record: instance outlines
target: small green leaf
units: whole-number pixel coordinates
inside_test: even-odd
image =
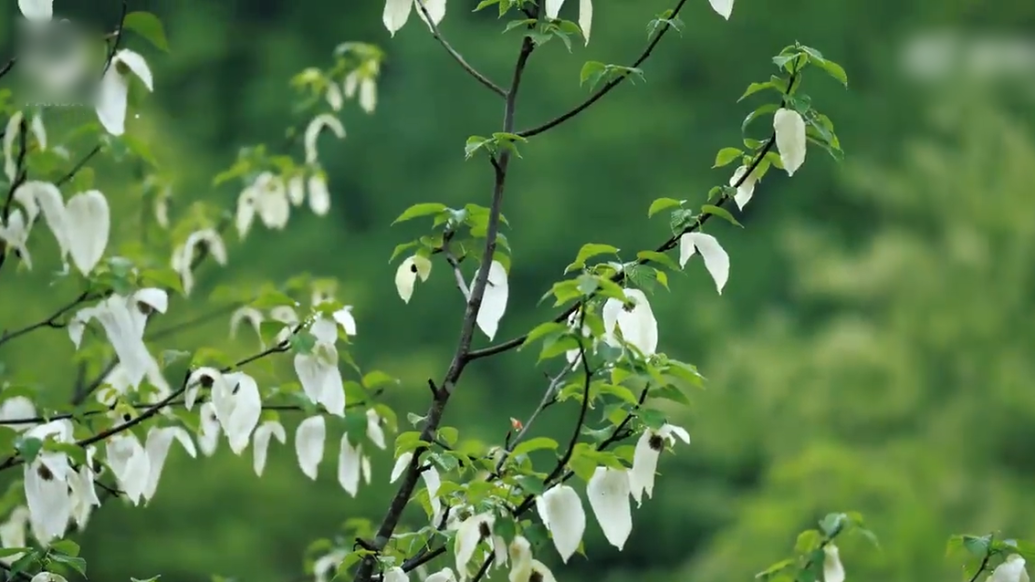
[[[465,160],[468,160],[476,154],[479,149],[490,149],[487,147],[493,143],[492,139],[479,136],[471,136],[466,141],[464,150],[465,152]]]
[[[580,249],[574,262],[565,269],[565,273],[584,267],[587,260],[595,256],[606,254],[617,254],[619,249],[611,245],[596,243],[587,243]]]
[[[420,203],[412,205],[408,208],[397,218],[392,223],[392,225],[421,217],[437,214],[448,210],[448,207],[440,203]]]
[[[512,453],[514,456],[525,455],[534,451],[548,449],[553,450],[557,449],[559,445],[558,442],[547,437],[538,437],[521,443],[513,449]]]
[[[561,333],[568,330],[568,326],[560,323],[550,321],[539,325],[529,332],[521,346],[522,348],[527,345],[548,335],[555,333]]]
[[[669,208],[682,206],[683,202],[672,198],[658,198],[652,202],[648,210],[648,218],[652,217],[655,214]]]
[[[169,52],[167,40],[162,23],[159,18],[150,12],[140,11],[136,11],[126,14],[123,24],[123,27],[135,32],[147,40],[153,45],[163,51]]]
[[[583,66],[580,72],[580,86],[585,84],[589,81],[591,88],[602,78],[606,71],[607,66],[604,63],[596,61],[588,61]]]
[[[744,152],[740,148],[726,147],[718,151],[714,163],[713,168],[717,168],[725,166],[742,156]]]
[[[759,83],[755,82],[751,83],[740,98],[736,101],[739,102],[752,95],[761,91],[769,89],[778,89],[776,85],[771,81]]]
[[[27,463],[31,464],[36,458],[43,446],[43,441],[37,438],[31,437],[21,437],[15,443],[15,448],[25,461]]]
[[[701,214],[712,214],[724,219],[734,225],[743,228],[743,227],[728,210],[716,205],[706,204],[701,207]]]
[[[52,561],[60,563],[68,566],[76,571],[80,574],[85,577],[87,564],[83,558],[59,554],[52,554],[49,556]]]
[[[80,547],[77,543],[71,540],[64,539],[51,543],[50,548],[51,550],[65,555],[74,557],[79,555]]]

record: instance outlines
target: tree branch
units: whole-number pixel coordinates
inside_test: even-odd
[[[447,402],[469,359],[477,315],[487,286],[489,270],[495,251],[510,153],[503,150],[498,160],[494,160],[495,179],[487,229],[485,246],[480,267],[473,284],[463,319],[457,348],[434,400],[426,416],[426,423],[420,435],[421,441],[431,442],[443,416]],[[374,546],[377,551],[382,550],[390,540],[406,506],[411,498],[420,474],[420,449],[414,455],[398,490],[391,502],[388,510],[377,531]],[[534,49],[534,45],[529,37],[524,37],[504,107],[503,132],[513,133],[516,99],[528,60]],[[373,579],[376,556],[366,556],[361,563],[354,578],[355,582],[368,582]]]
[[[127,0],[122,0],[121,11],[118,27],[114,34],[114,39],[107,55],[104,66],[101,73],[101,78],[106,74],[110,67],[121,43],[124,27],[124,23],[128,8],[128,4]]]
[[[27,334],[37,329],[46,327],[55,328],[62,328],[66,325],[56,322],[59,318],[82,303],[92,298],[88,292],[82,292],[76,299],[62,307],[57,311],[46,319],[14,331],[0,334],[0,346],[19,337]]]
[[[508,92],[489,79],[477,70],[465,60],[463,56],[451,46],[449,42],[442,36],[436,24],[435,25],[426,8],[422,2],[414,2],[422,14],[431,31],[432,35],[442,46],[446,51],[461,67],[466,72],[476,80],[491,91],[504,98],[508,97]]]
[[[457,286],[466,301],[470,302],[471,291],[469,290],[460,267],[459,261],[456,256],[452,253],[449,247],[449,242],[448,237],[443,239],[442,251],[451,267],[455,277]]]
[[[88,153],[65,175],[54,183],[56,186],[60,186],[72,180],[79,171],[96,155],[102,150],[102,146],[98,144]]]
[[[16,63],[17,59],[16,57],[12,57],[0,70],[0,78],[4,77],[7,74],[11,71]]]

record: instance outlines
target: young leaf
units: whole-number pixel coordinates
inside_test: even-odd
[[[141,11],[135,11],[126,15],[123,24],[124,28],[131,30],[135,32],[147,40],[157,48],[165,52],[169,52],[169,49],[163,25],[157,16],[149,12]]]

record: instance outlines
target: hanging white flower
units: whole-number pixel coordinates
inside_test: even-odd
[[[429,500],[432,510],[432,523],[437,526],[441,521],[441,515],[444,509],[438,496],[438,492],[441,486],[441,477],[437,469],[433,466],[422,472],[421,476],[425,483],[429,496]]]
[[[344,104],[344,98],[341,89],[334,83],[330,83],[327,88],[325,95],[326,100],[334,111],[340,111]]]
[[[78,348],[87,322],[94,318],[100,322],[118,358],[119,363],[124,367],[131,386],[136,388],[149,371],[157,370],[157,363],[144,344],[143,336],[147,318],[151,311],[166,312],[168,298],[165,291],[157,288],[144,288],[128,296],[114,294],[96,305],[80,310],[69,323],[68,332],[74,344]]]
[[[730,263],[728,255],[719,243],[715,237],[699,232],[690,232],[682,235],[679,240],[680,258],[680,266],[685,267],[686,262],[699,250],[706,268],[713,279],[720,295],[728,280]]]
[[[300,322],[298,315],[293,308],[285,305],[275,306],[269,311],[269,318],[285,325],[278,333],[274,343],[279,344],[289,339],[293,333],[295,328]]]
[[[577,550],[582,540],[586,525],[586,518],[581,500],[575,490],[569,486],[561,484],[551,488],[535,500],[537,511],[544,524],[551,534],[555,546],[565,564]]]
[[[399,456],[396,460],[390,475],[390,483],[393,483],[399,479],[407,469],[413,457],[413,452],[405,452]]]
[[[4,400],[0,406],[0,422],[6,423],[15,420],[36,418],[36,410],[34,404],[28,397],[22,396],[14,396]],[[21,432],[25,431],[33,427],[35,423],[26,423],[22,424],[7,424],[5,425],[16,431]]]
[[[214,392],[225,392],[227,389],[227,382],[222,372],[212,367],[203,366],[194,370],[189,374],[184,395],[184,402],[186,410],[191,410],[202,388],[209,389]]]
[[[325,419],[321,416],[317,415],[303,420],[297,428],[295,438],[295,448],[298,459],[299,465],[305,475],[314,480],[316,479],[318,466],[323,458],[326,435]]]
[[[338,354],[335,344],[337,340],[337,324],[321,317],[312,324],[310,331],[317,341],[309,354],[296,354],[294,360],[294,368],[305,393],[313,403],[322,404],[330,413],[344,418],[345,404],[344,384],[338,364]]]
[[[69,243],[69,251],[75,265],[83,275],[88,275],[102,258],[110,236],[110,210],[106,199],[100,191],[92,190],[72,196],[68,201],[65,208],[66,217],[67,239]]]
[[[624,547],[632,528],[630,497],[630,488],[628,471],[606,467],[597,467],[587,484],[587,496],[594,514],[608,542],[620,550]]]
[[[481,305],[477,315],[476,322],[479,328],[491,341],[497,332],[499,322],[505,313],[509,296],[508,274],[502,264],[497,261],[491,262]],[[471,289],[475,285],[472,280]]]
[[[1030,579],[1025,567],[1026,560],[1021,556],[1017,554],[1011,554],[998,566],[997,566],[986,582],[1029,582]],[[840,580],[833,580],[833,582],[844,582],[843,569]]]
[[[253,467],[257,476],[261,476],[266,463],[269,444],[272,437],[282,444],[286,444],[286,433],[283,425],[279,422],[270,420],[264,422],[257,427],[253,434],[253,440],[254,460]]]
[[[219,388],[213,387],[212,398],[217,418],[228,439],[230,447],[234,454],[240,455],[250,442],[252,433],[258,423],[262,410],[262,401],[256,381],[244,372],[235,372],[223,375],[224,381]]]
[[[307,186],[309,194],[308,198],[309,202],[310,208],[317,216],[324,216],[329,212],[331,201],[331,196],[328,188],[326,176],[322,170],[316,172],[309,177]]]
[[[427,281],[431,271],[432,264],[430,260],[417,254],[406,259],[402,262],[397,270],[395,277],[395,282],[398,293],[405,303],[408,303],[412,296],[415,285],[418,278],[423,282]]]
[[[5,129],[3,140],[3,149],[5,173],[9,182],[14,182],[18,172],[17,158],[15,148],[15,144],[18,139],[20,133],[21,125],[24,115],[22,111],[16,111],[8,120]]]
[[[25,464],[23,476],[26,500],[30,515],[30,524],[35,538],[42,544],[49,544],[52,540],[63,536],[72,513],[73,504],[69,489],[68,481],[72,472],[67,455],[64,452],[41,450],[33,461]],[[52,435],[55,441],[63,443],[74,443],[72,425],[70,421],[63,419],[36,426],[26,432],[26,437],[45,440]]]
[[[580,363],[581,351],[578,347],[566,351],[566,359],[573,369]],[[581,312],[577,310],[570,315],[567,319],[567,325],[573,330],[577,327],[581,317]],[[588,338],[592,337],[592,331],[588,325],[583,324],[581,332],[584,338]]]
[[[347,336],[352,337],[357,334],[357,329],[356,322],[351,312],[353,306],[349,305],[350,306],[345,306],[341,309],[336,311],[332,314],[332,318],[340,325]]]
[[[709,0],[710,4],[714,11],[728,21],[731,16],[734,3],[734,0]]]
[[[338,482],[350,496],[355,497],[358,492],[359,482],[364,470],[369,474],[369,460],[365,464],[361,445],[352,446],[347,433],[342,436],[340,444],[338,471]]]
[[[602,315],[607,342],[613,345],[618,345],[614,335],[615,327],[621,330],[624,340],[638,349],[646,356],[650,356],[656,353],[658,342],[658,331],[657,322],[649,303],[644,293],[637,289],[623,289],[629,305],[628,306],[618,299],[610,298],[606,301],[602,309]]]
[[[143,498],[149,502],[155,494],[172,442],[177,441],[192,458],[197,458],[197,451],[194,444],[186,430],[177,426],[155,427],[148,432],[144,448],[148,456],[150,467],[147,482],[143,490]]]
[[[31,256],[27,247],[28,238],[32,224],[27,224],[20,209],[15,209],[10,213],[6,226],[0,219],[0,239],[4,244],[3,252],[8,252],[13,250],[25,265],[27,269],[31,270],[32,266]]]
[[[773,123],[776,143],[785,171],[791,177],[805,161],[807,140],[805,123],[801,115],[796,110],[782,108],[775,112]]]
[[[451,568],[446,567],[434,573],[427,577],[424,582],[456,582],[456,578]]]
[[[654,483],[659,457],[666,443],[675,444],[677,437],[686,444],[690,444],[690,437],[686,430],[681,427],[669,424],[665,424],[657,431],[649,429],[644,430],[635,447],[633,465],[629,473],[630,492],[639,506],[642,502],[642,496],[644,492],[648,497],[652,497]]]
[[[746,206],[751,199],[757,182],[756,173],[752,172],[737,188],[737,192],[733,199],[741,211]],[[729,184],[731,187],[736,185],[750,168],[742,165],[738,167],[730,179]]]
[[[304,133],[304,145],[307,164],[313,164],[318,160],[317,140],[322,131],[325,127],[330,129],[338,139],[344,139],[346,136],[345,128],[338,118],[328,113],[317,115],[317,116],[310,121]],[[331,84],[337,90],[337,85]]]
[[[29,523],[30,515],[29,509],[24,506],[18,506],[14,508],[6,521],[0,524],[0,545],[4,548],[21,548],[28,547],[26,536],[26,529]],[[0,562],[8,565],[12,564],[22,557],[25,553],[18,553],[3,557],[0,557]]]
[[[40,150],[44,152],[47,148],[47,135],[41,114],[36,114],[30,122],[29,128],[35,138]]]
[[[18,6],[23,16],[27,19],[35,21],[51,21],[53,14],[53,0],[18,0]]]
[[[329,553],[315,560],[313,566],[313,570],[315,582],[330,582],[334,578],[333,573],[347,555],[345,551],[340,549],[335,549]]]
[[[462,582],[468,578],[468,567],[480,542],[486,540],[490,542],[495,552],[497,547],[503,548],[507,544],[498,536],[492,534],[495,521],[495,517],[490,511],[470,516],[459,524],[455,540],[455,566]]]
[[[377,447],[383,450],[386,448],[385,437],[382,425],[382,419],[374,409],[368,409],[366,412],[367,424],[366,435]]]
[[[256,213],[268,229],[282,230],[286,225],[290,215],[290,204],[287,185],[283,179],[267,171],[259,174],[253,183],[244,189],[238,199],[235,223],[239,236],[243,239],[249,231]]]
[[[844,569],[839,556],[839,551],[835,544],[830,543],[824,546],[823,582],[844,582],[846,577]],[[991,582],[1001,582],[994,579],[994,573]],[[1018,579],[1009,579],[1013,582],[1018,582]],[[1020,563],[1023,569],[1023,558]],[[1026,574],[1024,578],[1026,582],[1027,577]]]
[[[15,190],[14,198],[26,210],[26,223],[33,223],[41,212],[40,204],[50,204],[51,210],[64,208],[64,203],[59,189],[54,184],[40,181],[26,181]],[[64,232],[63,223],[59,231]],[[59,240],[59,245],[63,241]]]
[[[408,574],[400,567],[393,567],[384,573],[383,582],[409,582]]]
[[[221,432],[221,427],[215,412],[214,405],[210,402],[203,402],[199,409],[199,418],[198,447],[201,453],[206,456],[212,456],[218,447],[219,439]]]
[[[96,109],[100,122],[110,134],[118,136],[124,134],[128,94],[131,73],[141,80],[148,91],[153,91],[153,78],[152,73],[145,59],[139,54],[128,49],[120,49],[112,58],[110,65],[99,84],[96,102]]]
[[[351,71],[345,78],[343,84],[345,97],[351,99],[356,95],[358,89],[360,107],[367,113],[371,114],[375,111],[377,103],[377,87],[375,78],[378,73],[379,66],[376,61],[370,61],[365,67]]]
[[[432,24],[436,26],[441,22],[445,15],[446,7],[446,0],[387,0],[383,14],[383,23],[392,36],[405,25],[416,2],[423,4],[424,10],[417,6],[416,10],[420,18],[431,28]],[[424,14],[425,9],[431,20],[430,24]]]
[[[86,527],[94,507],[98,507],[102,504],[96,493],[95,484],[95,474],[93,469],[96,447],[91,446],[86,449],[86,462],[70,474],[68,482],[70,497],[72,501],[72,518],[80,530]]]
[[[230,319],[230,338],[236,338],[238,328],[245,319],[254,330],[262,345],[262,342],[260,327],[264,320],[264,316],[259,310],[249,306],[243,306],[232,313]]]
[[[189,295],[195,285],[192,271],[195,254],[199,248],[207,250],[210,256],[221,266],[225,266],[228,261],[226,246],[220,234],[215,229],[207,228],[191,233],[187,238],[184,243],[175,249],[171,261],[171,268],[179,274],[183,286],[184,294]]]
[[[531,578],[533,564],[533,560],[530,543],[523,535],[517,535],[512,541],[508,548],[508,552],[511,564],[511,571],[509,577],[509,582],[528,582]]]
[[[125,497],[135,505],[138,504],[148,486],[151,469],[151,462],[150,457],[140,440],[133,434],[128,432],[123,432],[109,438],[106,444],[106,460],[116,479],[119,489],[125,493]]]
[[[304,175],[299,173],[292,176],[287,182],[287,192],[288,198],[292,206],[300,206],[305,200],[305,179]]]

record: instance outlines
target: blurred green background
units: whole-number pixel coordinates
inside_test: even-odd
[[[802,88],[835,123],[848,159],[840,165],[816,148],[793,181],[772,170],[741,217],[745,230],[711,221],[706,231],[718,237],[732,256],[731,278],[721,298],[698,260],[651,301],[660,322],[662,351],[699,366],[710,385],[678,419],[694,442],[663,458],[654,498],[634,512],[634,531],[623,553],[609,546],[591,518],[584,558],[561,567],[551,549],[543,552],[560,581],[743,581],[791,551],[796,533],[829,511],[860,510],[881,540],[881,549],[847,540],[840,551],[850,580],[946,580],[958,576],[958,563],[944,559],[945,540],[953,533],[1000,530],[1014,537],[1034,537],[1035,345],[1035,147],[1031,124],[1035,105],[1035,2],[959,0],[740,0],[726,23],[702,0],[691,0],[682,15],[685,30],[667,37],[644,67],[647,82],[622,86],[582,115],[526,145],[513,167],[505,205],[513,254],[510,307],[497,339],[520,334],[554,313],[537,302],[584,242],[607,242],[629,252],[655,246],[669,235],[664,218],[646,219],[649,202],[662,195],[699,201],[733,169],[710,170],[716,149],[741,143],[740,122],[760,101],[735,102],[746,86],[773,73],[770,57],[797,39],[846,67],[850,90],[815,71]],[[306,66],[327,66],[339,41],[375,42],[387,52],[374,116],[349,103],[342,116],[348,139],[320,141],[334,203],[326,219],[296,210],[285,232],[258,229],[241,245],[232,233],[228,268],[202,267],[191,303],[177,298],[155,329],[190,319],[210,309],[201,302],[218,284],[283,279],[301,270],[341,280],[337,298],[353,306],[359,329],[352,353],[365,368],[386,370],[404,381],[384,398],[404,416],[426,410],[426,378],[440,378],[455,346],[462,306],[443,262],[405,307],[394,293],[392,246],[420,234],[417,224],[388,228],[392,218],[414,202],[488,203],[492,173],[487,164],[462,160],[465,137],[499,130],[502,103],[459,70],[415,16],[392,40],[382,26],[380,2],[333,2],[154,0],[129,4],[163,19],[173,52],[163,55],[135,37],[127,45],[149,56],[157,81],[129,131],[149,140],[174,188],[176,210],[199,198],[232,206],[238,191],[210,184],[242,146],[277,142],[291,119],[290,77]],[[157,495],[146,509],[112,502],[96,513],[81,540],[93,580],[162,575],[167,582],[203,581],[211,572],[254,582],[304,580],[301,556],[312,539],[331,536],[348,517],[380,518],[395,487],[386,487],[391,455],[374,455],[375,482],[352,500],[335,482],[338,429],[333,429],[317,484],[302,476],[289,445],[272,444],[270,464],[261,480],[252,473],[250,450],[238,459],[222,444],[216,457],[191,460],[177,448],[171,455]],[[585,97],[577,76],[586,59],[628,65],[646,43],[646,24],[666,3],[598,0],[591,44],[568,51],[555,41],[532,56],[516,120],[524,128],[559,114]],[[445,419],[471,437],[501,439],[512,416],[523,418],[536,406],[544,383],[533,354],[521,351],[471,365]],[[504,33],[492,9],[472,14],[473,0],[451,0],[441,31],[475,66],[501,83],[509,78],[520,34]],[[44,330],[0,349],[9,371],[45,384],[55,403],[67,398],[76,373],[64,331]],[[34,273],[5,268],[0,281],[0,328],[17,328],[45,317],[68,298],[45,284],[54,257],[41,250]],[[162,342],[155,350],[215,345],[242,357],[255,349],[253,337],[229,341],[225,316]],[[129,171],[98,161],[97,182],[125,213],[140,207],[140,183]],[[118,19],[118,2],[57,0],[57,13],[108,29]],[[573,410],[558,406],[539,422],[546,433],[566,431]],[[961,43],[906,49],[930,31],[953,31]],[[134,224],[116,222],[116,233],[130,240]],[[277,370],[290,376],[289,357],[280,357]],[[12,0],[4,5],[5,21],[17,13]]]

